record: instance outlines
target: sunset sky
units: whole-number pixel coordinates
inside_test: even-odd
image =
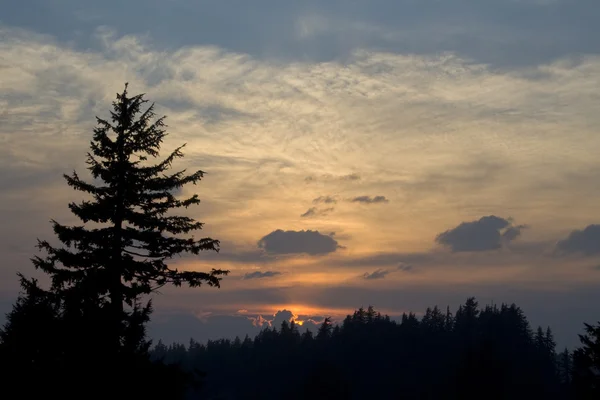
[[[169,134],[162,154],[186,142],[185,156],[175,167],[206,170],[205,179],[185,192],[198,194],[203,202],[188,213],[206,224],[201,234],[221,241],[221,253],[175,259],[178,268],[203,271],[214,267],[232,270],[220,289],[163,289],[156,299],[152,336],[182,341],[256,333],[260,326],[292,317],[311,327],[328,315],[338,320],[360,306],[370,305],[396,318],[405,311],[423,312],[427,306],[456,307],[472,295],[482,304],[518,303],[534,325],[551,325],[561,346],[574,346],[585,322],[600,321],[600,224],[600,184],[600,2],[596,0],[337,0],[322,1],[228,0],[105,0],[0,0],[0,312],[7,313],[18,291],[17,271],[39,277],[28,259],[36,254],[36,238],[53,239],[49,219],[76,224],[66,205],[83,197],[68,188],[61,174],[75,170],[86,177],[85,157],[97,116],[107,118],[111,101],[128,81],[131,94],[144,93],[167,118]]]

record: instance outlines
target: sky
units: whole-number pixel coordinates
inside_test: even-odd
[[[371,305],[395,318],[408,311],[422,313],[429,305],[456,308],[472,295],[482,304],[515,303],[522,307],[534,327],[551,325],[560,346],[576,346],[584,323],[600,320],[600,112],[600,3],[596,0],[253,0],[102,0],[0,0],[0,313],[8,312],[18,292],[17,271],[40,278],[30,262],[37,239],[53,239],[49,219],[77,224],[66,205],[82,196],[68,188],[61,174],[75,170],[86,177],[85,160],[97,116],[107,118],[110,104],[128,81],[130,94],[145,93],[159,114],[167,116],[168,133],[162,154],[186,142],[185,156],[174,168],[207,171],[204,179],[181,194],[198,193],[202,202],[188,214],[206,224],[201,234],[221,241],[221,252],[175,259],[176,268],[204,271],[217,267],[232,270],[220,288],[164,288],[154,298],[155,311],[149,334],[166,342],[211,339],[256,333],[262,327],[292,319],[313,330],[327,315],[338,321],[358,307]]]

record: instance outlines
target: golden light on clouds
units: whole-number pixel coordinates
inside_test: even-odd
[[[24,228],[17,238],[2,230],[2,238],[8,245],[32,247],[36,237],[50,237],[49,217],[70,221],[66,202],[75,199],[60,177],[74,168],[82,172],[95,116],[106,116],[113,96],[127,80],[133,92],[144,92],[167,117],[169,135],[164,151],[186,142],[184,162],[176,167],[205,170],[208,174],[198,186],[186,189],[198,193],[203,203],[189,213],[206,224],[203,234],[222,240],[222,253],[178,260],[177,268],[203,270],[214,266],[233,270],[205,307],[221,312],[271,315],[285,308],[299,315],[345,314],[348,307],[321,305],[307,298],[310,289],[341,286],[357,289],[392,289],[497,283],[559,286],[600,281],[589,260],[561,261],[546,255],[559,239],[600,219],[597,151],[600,147],[597,89],[600,85],[600,58],[593,55],[505,72],[446,52],[435,55],[398,54],[357,49],[345,61],[307,62],[262,59],[212,46],[192,46],[160,51],[149,40],[104,29],[97,32],[102,49],[82,51],[43,35],[2,27],[0,47],[0,167],[7,177],[0,205],[7,218],[25,208],[38,219],[19,222]],[[530,226],[513,240],[467,257],[434,242],[437,234],[490,214]],[[333,239],[339,247],[309,255],[259,249],[259,240],[278,230],[299,232],[318,231],[317,244]],[[188,291],[175,299],[167,289],[164,301],[173,307],[197,309],[196,295]],[[29,255],[23,251],[14,264],[26,265]],[[260,289],[271,289],[277,294],[262,299]],[[411,270],[399,270],[403,262],[413,265]],[[252,280],[244,276],[259,271]]]

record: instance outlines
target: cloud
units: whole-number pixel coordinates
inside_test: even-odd
[[[276,276],[281,275],[281,272],[275,271],[267,271],[263,272],[259,271],[254,271],[256,272],[246,273],[243,278],[243,279],[247,280],[252,279],[259,279],[275,277]]]
[[[384,196],[377,196],[373,197],[369,196],[359,196],[350,200],[351,202],[355,202],[365,204],[374,204],[383,203],[387,203],[390,201]]]
[[[310,318],[303,321],[301,326],[299,329],[300,332],[303,332],[307,330],[312,332],[313,334],[317,333],[319,329],[323,322],[323,320],[316,320],[312,318]]]
[[[502,233],[502,237],[507,241],[512,241],[518,238],[521,234],[522,230],[526,228],[528,226],[524,225],[520,225],[518,226],[512,226],[508,228]]]
[[[402,263],[395,269],[386,269],[380,268],[370,273],[366,272],[361,276],[363,279],[368,280],[384,279],[388,275],[399,271],[408,273],[413,271],[413,266],[409,264]]]
[[[512,241],[517,238],[525,227],[525,225],[513,226],[509,220],[492,215],[483,217],[476,221],[462,223],[456,227],[439,234],[434,241],[440,244],[448,247],[454,252],[470,252],[494,250],[502,247],[503,243]]]
[[[351,174],[345,175],[340,178],[341,180],[352,181],[357,181],[361,179],[360,175],[356,174],[357,173],[353,173]]]
[[[334,182],[353,181],[357,181],[361,180],[361,176],[356,173],[353,173],[345,175],[324,174],[318,175],[320,176],[314,175],[305,176],[304,180],[308,183],[320,181],[325,182]]]
[[[308,217],[311,217],[317,215],[318,211],[319,210],[315,207],[311,207],[304,213],[299,216],[304,218]]]
[[[268,0],[255,0],[252,4],[240,3],[234,8],[230,2],[195,3],[191,1],[157,2],[145,11],[143,19],[136,13],[145,3],[141,0],[131,0],[119,7],[113,2],[89,3],[73,0],[64,0],[48,5],[41,0],[35,2],[44,12],[38,15],[29,13],[28,3],[10,2],[3,10],[3,20],[17,26],[36,29],[70,42],[82,49],[93,48],[95,42],[88,40],[89,33],[98,25],[110,25],[125,33],[149,32],[165,48],[189,47],[209,44],[259,57],[303,62],[307,60],[320,62],[343,59],[356,48],[375,48],[391,53],[431,54],[449,51],[482,63],[506,66],[536,65],[568,55],[600,52],[599,45],[592,39],[598,36],[598,28],[595,23],[599,8],[596,0],[560,1],[509,1],[447,0],[432,7],[432,1],[396,0],[360,0],[347,7],[336,1],[314,3],[311,7],[293,2],[274,3]],[[554,33],[562,40],[551,40]]]
[[[317,231],[308,230],[296,231],[285,231],[278,229],[261,238],[258,243],[258,247],[271,254],[299,254],[303,253],[311,255],[321,255],[335,252],[340,246],[336,240],[330,235],[326,235],[322,234]]]
[[[166,345],[174,342],[187,343],[191,337],[202,344],[209,340],[214,340],[224,338],[232,339],[237,336],[243,339],[246,334],[253,338],[262,329],[266,327],[274,327],[280,330],[281,324],[284,320],[288,322],[302,320],[302,326],[298,326],[299,331],[302,332],[308,329],[316,333],[324,317],[320,316],[306,315],[298,316],[292,310],[283,309],[269,315],[253,314],[248,315],[248,310],[239,310],[235,315],[222,314],[157,310],[153,315],[152,320],[149,324],[149,336],[156,342],[161,338]],[[4,308],[9,310],[9,304]],[[1,303],[0,310],[4,310]]]
[[[265,326],[271,326],[271,322],[260,315],[259,315],[255,317],[250,317],[246,318],[251,322],[254,327],[259,327],[261,328]]]
[[[391,270],[378,269],[377,270],[371,273],[367,273],[367,272],[362,275],[365,280],[369,280],[382,279],[386,277],[387,275],[391,273]]]
[[[330,196],[320,196],[312,200],[313,204],[319,204],[323,203],[328,204],[335,204],[338,202],[337,201],[334,197]]]
[[[401,263],[397,268],[399,271],[408,272],[412,272],[414,269],[412,265],[408,264]]]
[[[565,238],[556,243],[556,250],[558,254],[581,254],[587,256],[600,255],[600,224],[590,224],[582,230],[574,230]]]
[[[161,338],[167,345],[174,342],[183,343],[189,343],[190,337],[204,344],[208,340],[214,340],[224,338],[232,339],[236,336],[242,338],[247,334],[253,337],[259,332],[262,326],[266,321],[260,316],[249,318],[243,315],[210,315],[200,318],[193,313],[179,312],[155,312],[151,321],[148,327],[148,333],[155,343]]]
[[[323,209],[319,209],[316,207],[311,207],[304,213],[300,215],[303,218],[314,217],[321,216],[325,216],[327,215],[335,209],[332,207]]]
[[[282,322],[285,321],[290,322],[296,319],[297,317],[293,312],[285,309],[284,310],[280,310],[275,313],[271,322],[271,326],[276,327],[274,328],[280,329]]]

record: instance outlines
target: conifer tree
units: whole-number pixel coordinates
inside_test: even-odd
[[[559,373],[560,379],[563,384],[568,386],[571,382],[572,366],[572,355],[566,347],[563,352],[559,356]]]
[[[326,317],[319,328],[318,331],[316,338],[319,340],[325,340],[331,337],[333,326],[332,322],[330,317]]]
[[[600,320],[597,325],[592,325],[584,322],[585,334],[578,335],[582,345],[573,352],[573,384],[577,398],[588,399],[595,399],[600,398]]]
[[[8,362],[12,371],[16,370],[20,372],[24,370],[28,372],[46,370],[52,366],[56,367],[59,359],[58,342],[59,338],[54,335],[57,318],[59,312],[56,301],[43,290],[35,279],[28,279],[19,273],[21,291],[11,311],[6,314],[6,322],[0,330],[0,357],[4,367]],[[4,378],[7,371],[3,371]]]
[[[453,330],[454,322],[454,318],[450,310],[451,309],[448,305],[447,308],[444,321],[444,329],[446,332],[450,332]]]
[[[69,204],[70,211],[82,221],[82,225],[66,226],[52,219],[53,230],[63,245],[57,248],[46,241],[38,240],[38,248],[48,254],[44,257],[37,256],[32,259],[34,266],[52,277],[52,290],[63,297],[88,298],[99,308],[108,310],[106,314],[113,329],[110,336],[114,347],[123,346],[129,319],[145,322],[150,307],[140,309],[139,297],[152,293],[166,284],[197,286],[204,284],[220,288],[221,277],[229,271],[213,269],[209,272],[179,271],[168,266],[167,260],[182,253],[198,254],[202,251],[219,251],[219,241],[210,238],[183,237],[204,227],[202,223],[186,216],[169,214],[177,209],[187,208],[200,202],[197,195],[182,199],[177,198],[174,193],[188,183],[195,184],[205,175],[201,170],[187,175],[185,170],[168,173],[174,161],[183,156],[182,146],[175,149],[164,159],[153,164],[148,159],[157,159],[163,140],[166,136],[164,117],[155,119],[154,104],[142,110],[147,101],[142,94],[129,97],[126,83],[123,92],[116,95],[110,120],[96,118],[97,122],[87,159],[88,168],[94,180],[90,182],[83,180],[76,172],[64,176],[69,186],[90,196],[88,200]],[[130,306],[130,312],[125,312],[125,305]]]
[[[550,327],[548,326],[546,330],[545,339],[545,346],[549,354],[553,357],[555,356],[556,348],[556,344],[553,333]]]

